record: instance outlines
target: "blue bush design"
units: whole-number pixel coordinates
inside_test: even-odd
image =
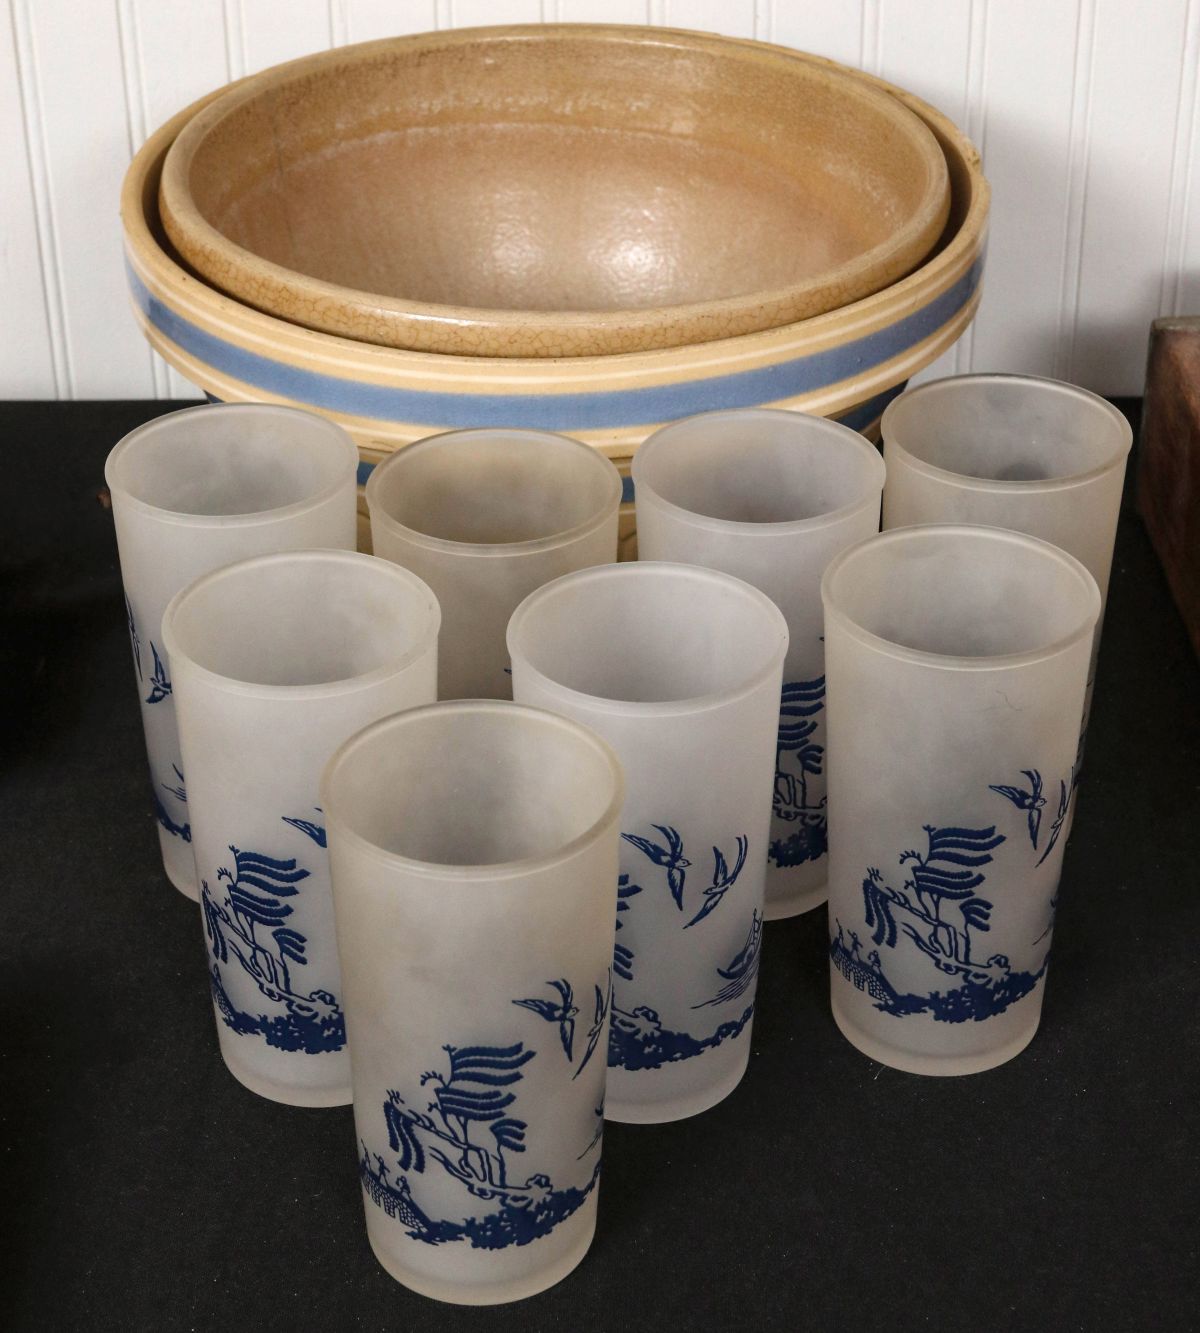
[[[782,692],[780,722],[777,742],[773,810],[775,821],[796,825],[794,831],[784,837],[772,838],[768,850],[769,861],[779,867],[791,867],[818,859],[827,853],[826,797],[811,803],[808,792],[808,780],[823,774],[824,748],[811,739],[818,728],[818,717],[825,705],[826,679],[823,675],[811,680],[785,683]]]
[[[992,852],[1007,840],[992,826],[979,828],[925,826],[927,851],[904,850],[898,864],[909,867],[909,875],[899,890],[888,885],[877,868],[870,868],[862,884],[866,925],[876,946],[893,950],[904,935],[940,972],[958,979],[957,987],[920,995],[899,993],[887,978],[879,947],[866,954],[856,931],[846,932],[839,920],[830,945],[831,961],[844,977],[874,1000],[877,1009],[899,1016],[924,1012],[943,1022],[983,1021],[999,1013],[1032,990],[1046,969],[1047,958],[1035,972],[1013,971],[1006,956],[994,953],[984,962],[973,956],[973,934],[989,931],[993,903],[974,892],[986,882],[982,869],[993,861]]]
[[[202,880],[201,903],[212,960],[210,976],[214,1000],[225,1024],[241,1035],[259,1034],[274,1048],[314,1054],[341,1050],[346,1042],[344,1017],[335,996],[322,988],[306,994],[294,986],[290,967],[307,965],[307,937],[286,922],[295,909],[284,900],[295,896],[310,873],[293,858],[279,859],[230,846],[235,868],[219,867],[215,892]],[[221,968],[230,964],[231,956],[256,986],[262,998],[279,1007],[275,1013],[252,1014],[237,1010],[224,984]]]
[[[687,1033],[663,1028],[657,1012],[648,1006],[637,1006],[631,1011],[621,1010],[614,1003],[610,1030],[609,1065],[630,1070],[656,1069],[663,1065],[696,1057],[739,1035],[753,1017],[754,1005],[752,1001],[738,1018],[721,1023],[714,1032],[703,1038],[696,1038]]]
[[[369,1200],[403,1224],[411,1238],[432,1245],[468,1240],[473,1248],[495,1250],[529,1243],[547,1234],[582,1205],[599,1180],[600,1160],[583,1188],[555,1189],[549,1177],[539,1172],[518,1183],[510,1178],[509,1156],[525,1152],[527,1122],[508,1114],[517,1101],[516,1087],[523,1079],[522,1069],[538,1055],[519,1041],[506,1047],[445,1045],[449,1071],[428,1071],[420,1076],[419,1086],[432,1088],[432,1099],[423,1111],[411,1106],[397,1090],[390,1090],[382,1110],[394,1166],[363,1142],[359,1176]],[[495,1211],[458,1220],[432,1218],[413,1201],[409,1176],[423,1174],[433,1163],[462,1185],[467,1196],[500,1205]],[[492,1143],[474,1141],[474,1126],[485,1126]],[[580,1160],[600,1141],[601,1128],[576,1160]]]

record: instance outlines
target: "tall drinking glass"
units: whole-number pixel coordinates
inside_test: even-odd
[[[584,1258],[594,1231],[601,1155],[622,776],[615,755],[602,740],[564,718],[502,702],[470,701],[417,709],[379,722],[344,744],[327,767],[321,792],[329,826],[337,927],[352,1057],[356,1130],[368,1236],[378,1260],[392,1276],[418,1292],[448,1301],[481,1305],[527,1297],[560,1280]]]
[[[610,742],[626,769],[627,795],[623,811],[607,1116],[623,1121],[668,1121],[699,1113],[728,1095],[742,1078],[748,1057],[761,943],[771,784],[787,626],[780,611],[758,590],[730,576],[698,567],[640,562],[584,571],[556,580],[525,599],[512,618],[508,634],[515,698],[581,721]]]
[[[868,1056],[892,1067],[926,1075],[982,1071],[1015,1056],[1032,1038],[1039,1024],[1061,866],[1072,769],[1100,595],[1084,565],[1054,546],[1018,533],[981,527],[932,525],[885,532],[837,556],[824,575],[829,736],[831,994],[834,1016],[845,1037]]]
[[[740,409],[702,414],[662,428],[641,445],[633,460],[639,550],[643,558],[701,565],[735,575],[765,592],[784,613],[789,632],[777,743],[765,904],[767,920],[791,916],[820,905],[826,898],[827,860],[825,677],[820,578],[833,555],[877,531],[885,468],[876,448],[856,432],[833,421],[778,409]]]
[[[126,606],[164,868],[171,882],[187,896],[198,900],[186,779],[178,744],[171,670],[161,633],[162,615],[171,598],[200,575],[230,562],[263,553],[306,547],[355,548],[357,450],[347,433],[328,419],[294,409],[264,404],[210,405],[169,413],[136,428],[112,449],[104,469],[112,500]]]
[[[350,1074],[329,882],[326,825],[318,788],[322,766],[346,737],[376,718],[435,699],[439,611],[431,591],[411,573],[372,557],[341,551],[306,551],[261,557],[222,568],[190,585],[170,602],[162,624],[174,671],[179,734],[189,786],[194,848],[200,881],[208,968],[222,1057],[235,1078],[261,1096],[296,1105],[340,1105],[350,1101]]]
[[[1132,429],[1121,412],[1103,399],[1077,386],[1037,377],[989,374],[954,377],[927,383],[898,396],[886,409],[881,424],[887,473],[883,504],[883,529],[927,523],[968,523],[1012,529],[1049,541],[1080,560],[1096,580],[1102,598],[1102,621]],[[1097,626],[1082,729],[1085,733],[1101,629]]]
[[[535,431],[497,428],[456,431],[430,437],[397,451],[371,473],[366,489],[374,553],[413,570],[433,588],[443,611],[439,697],[511,697],[505,630],[512,611],[528,593],[562,574],[615,560],[622,482],[614,465],[590,446],[564,436]]]

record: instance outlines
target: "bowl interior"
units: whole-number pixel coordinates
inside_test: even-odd
[[[418,304],[511,311],[568,312],[655,308],[727,299],[799,285],[889,246],[945,184],[943,159],[924,126],[899,103],[851,76],[757,48],[671,34],[570,28],[465,39],[459,34],[377,43],[284,68],[203,112],[181,137],[191,204],[221,237],[260,259],[325,283]]]

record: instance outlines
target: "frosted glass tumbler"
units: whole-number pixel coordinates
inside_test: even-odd
[[[222,1058],[239,1082],[262,1096],[297,1106],[341,1105],[350,1101],[350,1077],[330,891],[325,822],[318,790],[322,767],[345,738],[374,719],[435,699],[438,609],[431,591],[409,572],[369,556],[337,551],[309,551],[260,557],[208,574],[175,597],[164,615],[164,634],[174,669],[179,730],[189,794],[210,981]]]
[[[918,1074],[961,1074],[988,1069],[1016,1055],[1032,1039],[1039,1022],[1063,851],[1063,836],[1093,633],[1101,607],[1098,587],[1082,564],[1056,547],[1021,534],[982,527],[932,525],[885,532],[836,557],[824,575],[829,737],[831,995],[834,1016],[845,1037],[874,1060]]]
[[[664,427],[642,444],[633,459],[639,550],[643,558],[701,565],[738,576],[766,593],[784,613],[789,632],[777,743],[765,903],[767,920],[791,916],[820,905],[826,899],[827,841],[825,774],[827,755],[824,721],[825,673],[820,579],[832,556],[877,531],[885,466],[876,448],[851,429],[822,418],[770,408],[708,412]]]
[[[531,1296],[565,1277],[583,1258],[594,1234],[601,1155],[622,775],[616,756],[602,740],[566,719],[501,701],[466,701],[418,709],[379,722],[345,743],[326,769],[322,790],[329,831],[338,935],[352,1057],[355,1117],[368,1237],[380,1264],[397,1280],[423,1294],[463,1304],[489,1304]]]
[[[884,529],[927,523],[967,523],[1014,529],[1053,543],[1080,560],[1096,580],[1102,599],[1102,622],[1127,459],[1133,434],[1124,414],[1103,399],[1076,386],[1040,378],[995,374],[955,377],[927,383],[896,398],[881,419],[887,475],[883,506]],[[1101,632],[1097,628],[1083,725],[1085,730]]]
[[[761,943],[771,784],[787,626],[780,611],[760,591],[726,574],[684,565],[640,561],[567,575],[531,595],[515,612],[508,632],[515,698],[584,722],[611,743],[626,771],[627,795],[623,811],[607,1116],[618,1121],[663,1122],[696,1114],[725,1098],[741,1080],[748,1059]]]
[[[400,449],[372,472],[366,487],[374,553],[413,570],[432,587],[443,610],[440,657],[439,698],[512,696],[505,632],[510,615],[524,596],[563,573],[616,560],[621,481],[615,466],[590,446],[560,435],[517,429],[483,429],[447,432]]]
[[[132,431],[115,446],[106,461],[105,476],[111,497],[163,864],[170,881],[189,898],[198,899],[185,775],[177,740],[172,675],[161,635],[162,614],[171,598],[200,575],[230,562],[262,553],[306,547],[355,548],[357,451],[347,433],[327,419],[291,408],[251,404],[203,406],[165,414]]]

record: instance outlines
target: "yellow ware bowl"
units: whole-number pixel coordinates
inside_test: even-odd
[[[944,229],[950,198],[946,161],[927,125],[901,102],[839,66],[797,60],[786,48],[655,28],[566,24],[430,32],[328,51],[265,71],[223,92],[184,127],[167,155],[160,186],[160,212],[168,237],[186,263],[211,285],[250,306],[302,326],[388,347],[488,357],[594,356],[693,345],[795,323],[878,292],[920,265]]]
[[[975,148],[951,122],[921,100],[861,73],[854,76],[890,92],[927,123],[943,150],[951,182],[950,218],[934,252],[915,272],[879,293],[827,314],[769,331],[673,349],[609,356],[562,359],[461,357],[380,347],[317,332],[277,319],[225,296],[192,275],[173,253],[158,219],[157,198],[163,159],[181,129],[211,98],[203,99],[160,128],[139,151],[126,174],[121,200],[129,285],[136,316],[152,346],[187,379],[215,400],[279,402],[321,412],[345,426],[361,449],[360,482],[378,459],[414,440],[447,429],[475,426],[529,427],[570,433],[602,450],[625,471],[638,444],[659,425],[702,410],[767,405],[834,417],[874,437],[883,408],[911,376],[952,345],[970,323],[980,298],[989,192]],[[832,63],[796,53],[794,60],[826,66]]]

